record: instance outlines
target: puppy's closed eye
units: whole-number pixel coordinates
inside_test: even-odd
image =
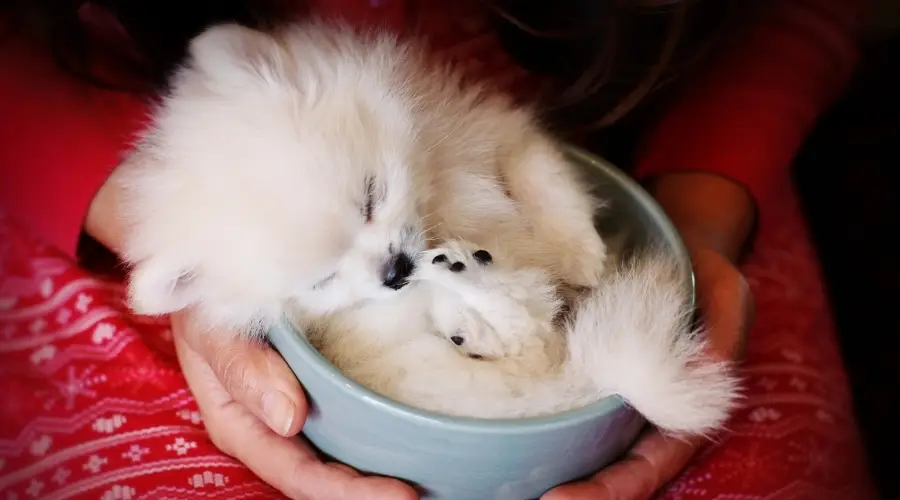
[[[371,176],[366,178],[365,201],[363,209],[363,213],[366,223],[370,223],[372,221],[376,202],[375,197],[375,178]]]
[[[337,273],[335,272],[327,276],[323,279],[313,285],[312,289],[320,289],[326,286],[336,277]]]

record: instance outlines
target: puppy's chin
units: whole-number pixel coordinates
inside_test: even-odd
[[[375,280],[354,280],[343,281],[338,278],[334,278],[321,286],[303,292],[292,299],[292,309],[308,320],[312,320],[341,313],[368,305],[395,301],[404,298],[416,288],[414,281],[399,289],[392,289]]]

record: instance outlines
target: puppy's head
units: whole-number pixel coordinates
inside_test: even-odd
[[[392,294],[404,286],[424,246],[419,208],[426,184],[416,178],[417,148],[414,103],[392,77],[390,53],[393,41],[381,38],[371,45],[342,30],[312,28],[271,35],[229,25],[214,27],[193,41],[188,64],[174,76],[171,91],[155,114],[153,125],[117,173],[123,187],[130,233],[123,250],[133,269],[129,288],[132,307],[141,314],[163,314],[192,307],[212,326],[228,326],[245,330],[277,320],[288,302],[315,316]]]

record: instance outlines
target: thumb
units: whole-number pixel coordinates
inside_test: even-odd
[[[307,405],[301,385],[283,359],[271,348],[258,340],[247,338],[235,332],[224,331],[206,331],[197,327],[183,313],[172,317],[173,333],[181,334],[187,346],[205,360],[232,398],[265,423],[274,432],[284,437],[298,434],[307,414]]]

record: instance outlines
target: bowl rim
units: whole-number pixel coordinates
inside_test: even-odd
[[[628,405],[619,395],[611,395],[582,407],[547,416],[534,417],[493,419],[451,416],[413,407],[381,395],[346,377],[315,349],[290,321],[285,317],[272,328],[281,330],[280,339],[270,339],[279,351],[284,348],[290,349],[312,370],[336,389],[349,394],[366,405],[397,418],[418,423],[424,426],[473,433],[506,434],[528,434],[539,433],[554,429],[570,427],[616,413]],[[630,192],[660,223],[667,239],[672,242],[678,261],[690,263],[689,254],[675,227],[659,205],[638,183],[607,161],[574,145],[561,143],[561,150],[567,155],[603,171]],[[690,289],[690,301],[695,306],[694,275],[688,264],[685,279]]]

